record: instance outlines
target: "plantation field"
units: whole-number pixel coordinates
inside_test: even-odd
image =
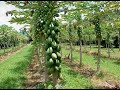
[[[110,72],[111,74],[120,78],[120,72],[119,71],[120,67],[119,63],[120,65],[119,61],[113,60],[108,59],[110,58],[101,58],[101,69],[106,72]],[[86,64],[95,70],[96,70],[96,60],[94,56],[95,55],[91,55],[84,53],[83,54],[83,63]],[[79,52],[78,51],[74,51],[76,50],[80,47],[76,46],[74,49],[73,53],[73,57],[74,61],[79,61],[80,56],[79,58]],[[66,56],[68,55],[69,51],[70,50],[66,50],[65,47],[62,52],[64,52],[63,55]],[[93,49],[95,48],[91,49],[91,51],[97,50],[98,49]],[[101,49],[101,51],[105,51],[107,50]],[[119,51],[116,50],[115,52],[117,53]],[[119,56],[119,54],[115,54],[117,55],[118,58]]]
[[[0,80],[0,88],[4,88],[2,89],[9,88],[25,88],[24,83],[27,78],[26,73],[27,68],[30,63],[32,59],[33,51],[33,47],[32,45],[28,45],[28,46],[23,47],[19,52],[14,55],[10,57],[6,60],[2,62],[0,62],[0,69],[1,73]],[[101,87],[93,82],[96,80],[92,81],[92,77],[88,75],[88,76],[85,75],[81,73],[77,72],[73,70],[72,71],[72,66],[69,66],[66,62],[65,64],[66,60],[64,59],[68,54],[69,52],[70,51],[64,48],[62,50],[63,58],[61,66],[62,64],[62,72],[61,70],[62,77],[62,81],[60,82],[61,88],[72,89],[76,88],[77,89],[85,89],[99,88]],[[120,74],[119,70],[120,66],[116,61],[102,58],[101,61],[101,73],[95,75],[93,75],[97,77],[102,81],[113,80],[113,82],[120,82]],[[89,55],[85,53],[83,53],[83,64],[88,67],[94,70],[96,70],[96,65],[95,63],[96,61],[92,55]],[[73,53],[73,62],[79,63],[79,52],[78,52],[74,50]],[[73,49],[77,49],[77,46],[76,48]],[[7,67],[4,67],[5,66]]]
[[[93,1],[33,1],[0,1],[0,54],[0,89],[120,89],[120,6],[120,1],[99,1],[101,2]]]
[[[114,60],[107,58],[101,58],[101,64],[100,69],[101,67],[101,73],[98,74],[100,75],[98,75],[101,80],[105,81],[109,80],[108,81],[110,80],[114,82],[117,82],[119,85],[120,81],[120,71],[119,73],[120,69],[119,71],[120,65],[119,61]],[[97,62],[94,56],[95,55],[91,55],[84,53],[81,55],[83,56],[83,60],[82,60],[84,65],[88,67],[94,69],[92,70],[96,70],[96,65],[97,67],[96,62]],[[74,50],[78,49],[77,45],[74,49],[73,54],[73,61],[79,63],[79,59],[80,57],[79,58],[80,52]],[[63,48],[62,51],[64,53],[62,53],[64,57],[69,56],[67,55],[71,52],[69,51],[71,50]],[[101,52],[103,50],[104,52],[104,49],[101,49]],[[95,49],[91,49],[91,51],[93,50]],[[120,56],[118,55],[117,55],[118,57]]]

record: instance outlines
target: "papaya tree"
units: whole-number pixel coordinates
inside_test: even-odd
[[[10,27],[7,25],[1,25],[0,28],[0,32],[1,30],[0,34],[1,40],[0,38],[0,43],[1,49],[4,49],[4,53],[6,53],[6,49],[11,48],[12,48],[11,51],[12,52],[14,47],[18,46],[19,48],[20,44],[20,41],[23,40],[27,41],[27,39],[25,36],[23,36],[12,27]],[[25,37],[26,39],[24,39]],[[22,36],[22,37],[21,38],[21,36]]]
[[[64,18],[68,23],[67,27],[68,35],[69,42],[70,48],[70,52],[68,56],[69,57],[70,56],[71,63],[73,60],[73,42],[72,44],[73,38],[73,27],[72,29],[73,25],[72,27],[73,22],[72,24],[73,18],[71,14],[69,17],[66,15],[65,14]]]
[[[60,48],[58,36],[59,34],[59,29],[57,28],[59,24],[58,23],[55,17],[59,16],[58,15],[57,11],[54,9],[58,8],[55,6],[57,6],[57,2],[53,1],[46,1],[45,4],[46,2],[45,6],[47,7],[44,7],[44,10],[48,10],[46,16],[44,20],[45,22],[45,29],[44,29],[46,34],[45,38],[46,37],[45,45],[47,46],[45,46],[46,52],[46,60],[47,64],[46,62],[47,66],[46,64],[48,70],[49,76],[52,75],[53,77],[53,87],[54,89],[57,83],[57,81],[59,77],[61,70],[61,64],[60,66],[61,60]]]
[[[96,37],[98,44],[98,51],[97,66],[97,71],[101,70],[100,69],[100,60],[101,46],[102,35],[101,34],[102,30],[101,29],[101,24],[103,20],[104,22],[104,17],[109,14],[111,13],[109,12],[111,12],[109,8],[106,7],[106,3],[108,2],[93,2],[88,4],[89,8],[88,9],[89,11],[87,15],[86,15],[89,19],[91,16],[91,20],[90,20],[94,26],[94,30],[95,30]]]
[[[82,29],[79,25],[77,32],[79,38],[80,44],[80,67],[82,64]]]

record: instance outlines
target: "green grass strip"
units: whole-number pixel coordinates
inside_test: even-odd
[[[28,46],[24,48],[19,52],[16,54],[12,56],[8,59],[2,62],[0,62],[0,88],[2,89],[6,89],[10,88],[8,89],[13,89],[22,88],[23,83],[26,78],[25,76],[25,72],[29,63],[30,63],[32,57],[32,53],[33,49],[32,45],[28,45]]]
[[[70,67],[69,67],[65,64],[62,63],[62,72],[61,70],[62,74],[61,72],[63,78],[62,85],[64,89],[90,89],[91,88],[92,90],[93,87],[90,81],[90,78],[88,78],[84,76],[79,73],[75,72],[70,69]]]
[[[120,78],[120,62],[114,60],[104,59],[106,58],[101,58],[101,61],[100,66],[101,64],[100,68],[101,70],[109,72],[110,74],[116,77]],[[97,65],[96,67],[96,65],[98,64],[94,63],[98,61],[96,60],[95,59],[92,55],[90,55],[83,53],[82,56],[83,54],[82,58],[83,56],[83,63],[86,65],[88,65],[95,70],[96,70]],[[75,51],[73,51],[73,58],[75,61],[79,61],[80,55],[80,53]],[[69,55],[67,54],[71,51],[70,50],[66,50],[64,48],[62,52],[64,52],[64,55]]]

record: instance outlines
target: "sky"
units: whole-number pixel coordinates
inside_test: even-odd
[[[10,15],[6,16],[6,12],[8,11],[15,10],[20,10],[15,7],[16,6],[11,5],[7,5],[4,1],[0,1],[0,25],[6,24],[6,25],[14,27],[17,31],[20,31],[18,30],[24,26],[19,24],[14,23],[12,24],[9,22],[8,22],[11,18],[11,16]]]

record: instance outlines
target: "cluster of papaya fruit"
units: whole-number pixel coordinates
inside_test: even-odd
[[[47,13],[45,20],[46,22],[45,26],[46,40],[46,45],[45,47],[46,51],[47,61],[48,73],[50,74],[55,73],[53,72],[60,73],[61,71],[61,64],[60,66],[61,60],[61,54],[60,52],[61,48],[59,44],[59,40],[58,35],[59,37],[59,31],[58,27],[59,25],[56,19],[54,18],[59,16],[55,8],[55,2],[53,1],[48,1],[46,4],[46,9],[48,10]]]

